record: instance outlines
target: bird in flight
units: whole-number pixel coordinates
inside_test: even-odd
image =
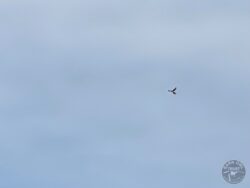
[[[176,89],[176,87],[172,90],[168,90],[168,92],[170,92],[174,94],[175,96],[176,94],[177,87]]]

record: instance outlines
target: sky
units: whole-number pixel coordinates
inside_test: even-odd
[[[250,184],[248,172],[250,165],[249,137],[250,129],[250,53],[250,1],[246,0],[235,1],[231,0],[207,1],[187,0],[126,0],[82,0],[45,0],[41,1],[23,0],[0,0],[0,20],[1,24],[0,39],[0,187],[9,188],[135,188],[160,188],[165,187],[184,188],[226,188],[232,186],[223,180],[221,172],[224,164],[233,159],[241,161],[246,167],[246,178],[236,187],[248,188]],[[170,94],[167,89],[178,88],[176,96]]]

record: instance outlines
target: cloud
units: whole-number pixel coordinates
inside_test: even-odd
[[[36,2],[27,0],[20,2],[14,1],[1,1],[2,27],[1,31],[0,98],[1,125],[0,148],[2,152],[0,159],[1,173],[5,177],[0,183],[4,187],[70,187],[162,187],[166,185],[181,187],[188,185],[195,187],[223,187],[219,175],[222,165],[231,158],[236,158],[247,164],[249,153],[245,144],[249,142],[248,134],[249,94],[249,26],[248,22],[249,12],[249,1],[211,1],[203,2],[178,0],[138,1],[65,1],[48,1]],[[178,93],[176,97],[169,96],[167,90],[174,86],[178,86]],[[7,184],[14,179],[13,184]]]

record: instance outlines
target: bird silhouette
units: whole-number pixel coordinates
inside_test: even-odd
[[[172,90],[168,90],[168,92],[170,92],[174,94],[175,96],[176,94],[177,87],[176,89],[176,87]]]

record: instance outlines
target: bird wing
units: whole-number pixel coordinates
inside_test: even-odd
[[[177,88],[174,88],[172,91],[174,91],[172,92],[176,91]]]

